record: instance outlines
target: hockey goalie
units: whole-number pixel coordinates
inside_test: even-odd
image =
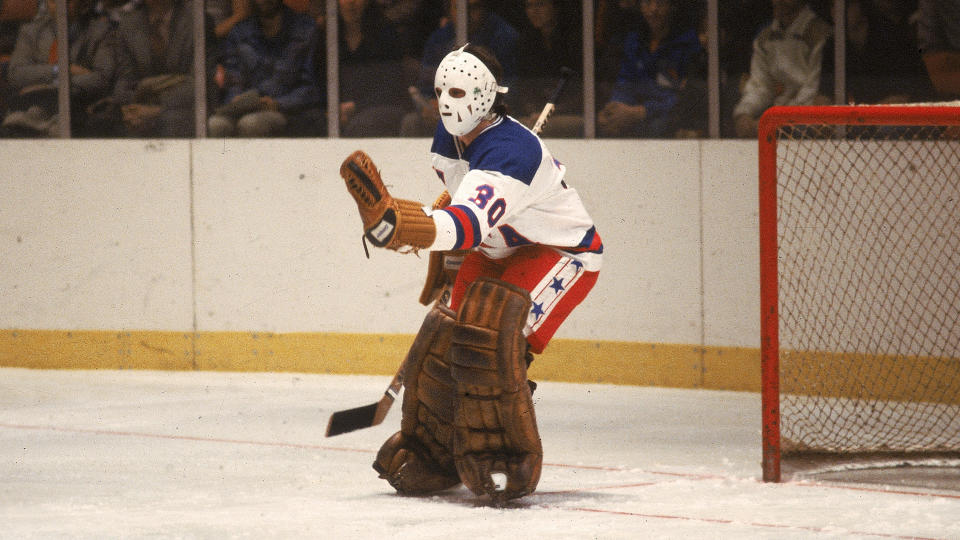
[[[383,444],[373,466],[401,495],[426,495],[463,484],[475,494],[501,502],[533,493],[539,481],[543,455],[532,398],[535,385],[527,379],[527,368],[535,353],[542,352],[561,323],[592,289],[600,268],[603,248],[601,239],[577,192],[565,183],[566,168],[554,158],[538,135],[508,115],[501,98],[508,89],[499,85],[503,71],[495,57],[483,47],[468,45],[446,55],[435,73],[435,89],[440,118],[430,152],[433,166],[445,188],[433,205],[393,197],[387,190],[371,157],[357,150],[343,162],[340,172],[361,213],[364,243],[401,252],[430,250],[430,269],[420,302],[431,306],[404,363],[401,429]]]

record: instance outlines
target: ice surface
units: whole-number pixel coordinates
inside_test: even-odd
[[[760,483],[760,396],[744,393],[540,382],[535,398],[546,462],[537,492],[505,508],[491,507],[462,487],[428,498],[400,497],[370,468],[375,452],[400,423],[397,404],[381,426],[327,439],[322,437],[330,412],[377,401],[389,382],[389,377],[317,375],[123,371],[47,371],[0,368],[0,538],[325,538],[458,539],[711,538],[960,538],[960,492],[813,482]]]

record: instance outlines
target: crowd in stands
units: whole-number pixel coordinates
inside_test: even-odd
[[[323,0],[205,0],[204,5],[207,135],[211,137],[282,137],[325,136],[329,106],[336,107],[341,137],[431,136],[438,121],[432,76],[440,59],[456,45],[457,2],[450,0],[337,0],[339,104],[327,104],[326,6]],[[0,0],[0,137],[56,136],[60,65],[69,65],[71,137],[191,137],[195,135],[194,3],[203,0]],[[707,136],[708,116],[706,0],[597,0],[592,38],[595,55],[596,136],[610,138],[671,138]],[[719,0],[721,136],[754,137],[759,116],[770,106],[834,103],[835,42],[831,0]],[[954,99],[960,96],[960,0],[845,0],[845,97],[851,103],[894,103]],[[509,113],[531,127],[564,69],[575,72],[543,134],[554,137],[584,136],[582,0],[467,0],[468,41],[491,48],[505,69]],[[57,2],[67,2],[69,51],[57,50]]]

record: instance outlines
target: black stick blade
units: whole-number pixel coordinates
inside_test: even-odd
[[[326,437],[330,437],[360,429],[371,427],[376,425],[376,415],[379,404],[379,402],[351,409],[349,409],[335,412],[330,416],[326,432]]]

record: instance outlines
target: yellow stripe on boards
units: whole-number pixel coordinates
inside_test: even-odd
[[[921,402],[960,405],[960,358],[852,353],[838,353],[814,351],[787,351],[780,353],[781,392],[795,395],[905,402]]]
[[[124,331],[0,330],[0,366],[42,369],[124,369],[280,372],[393,375],[404,358],[415,336],[398,334],[299,333]],[[758,349],[727,347],[703,347],[694,345],[554,339],[543,354],[537,356],[528,373],[535,380],[712,389],[757,392],[760,388],[760,366]],[[960,404],[960,359],[784,351],[781,360],[784,376],[780,389],[784,393],[833,397]],[[895,378],[852,377],[850,373],[899,373]],[[792,367],[798,364],[817,364],[820,368],[799,371]]]
[[[194,370],[193,337],[192,333],[147,331],[65,331],[43,330],[0,330],[0,365],[7,367],[20,367],[42,369],[133,369]]]
[[[281,372],[393,375],[405,356],[415,336],[399,334],[292,333],[223,332],[121,331],[0,330],[0,366],[42,369],[126,369]],[[583,340],[554,339],[543,354],[537,356],[530,369],[530,377],[536,380],[759,391],[759,352],[755,350],[685,345]]]

